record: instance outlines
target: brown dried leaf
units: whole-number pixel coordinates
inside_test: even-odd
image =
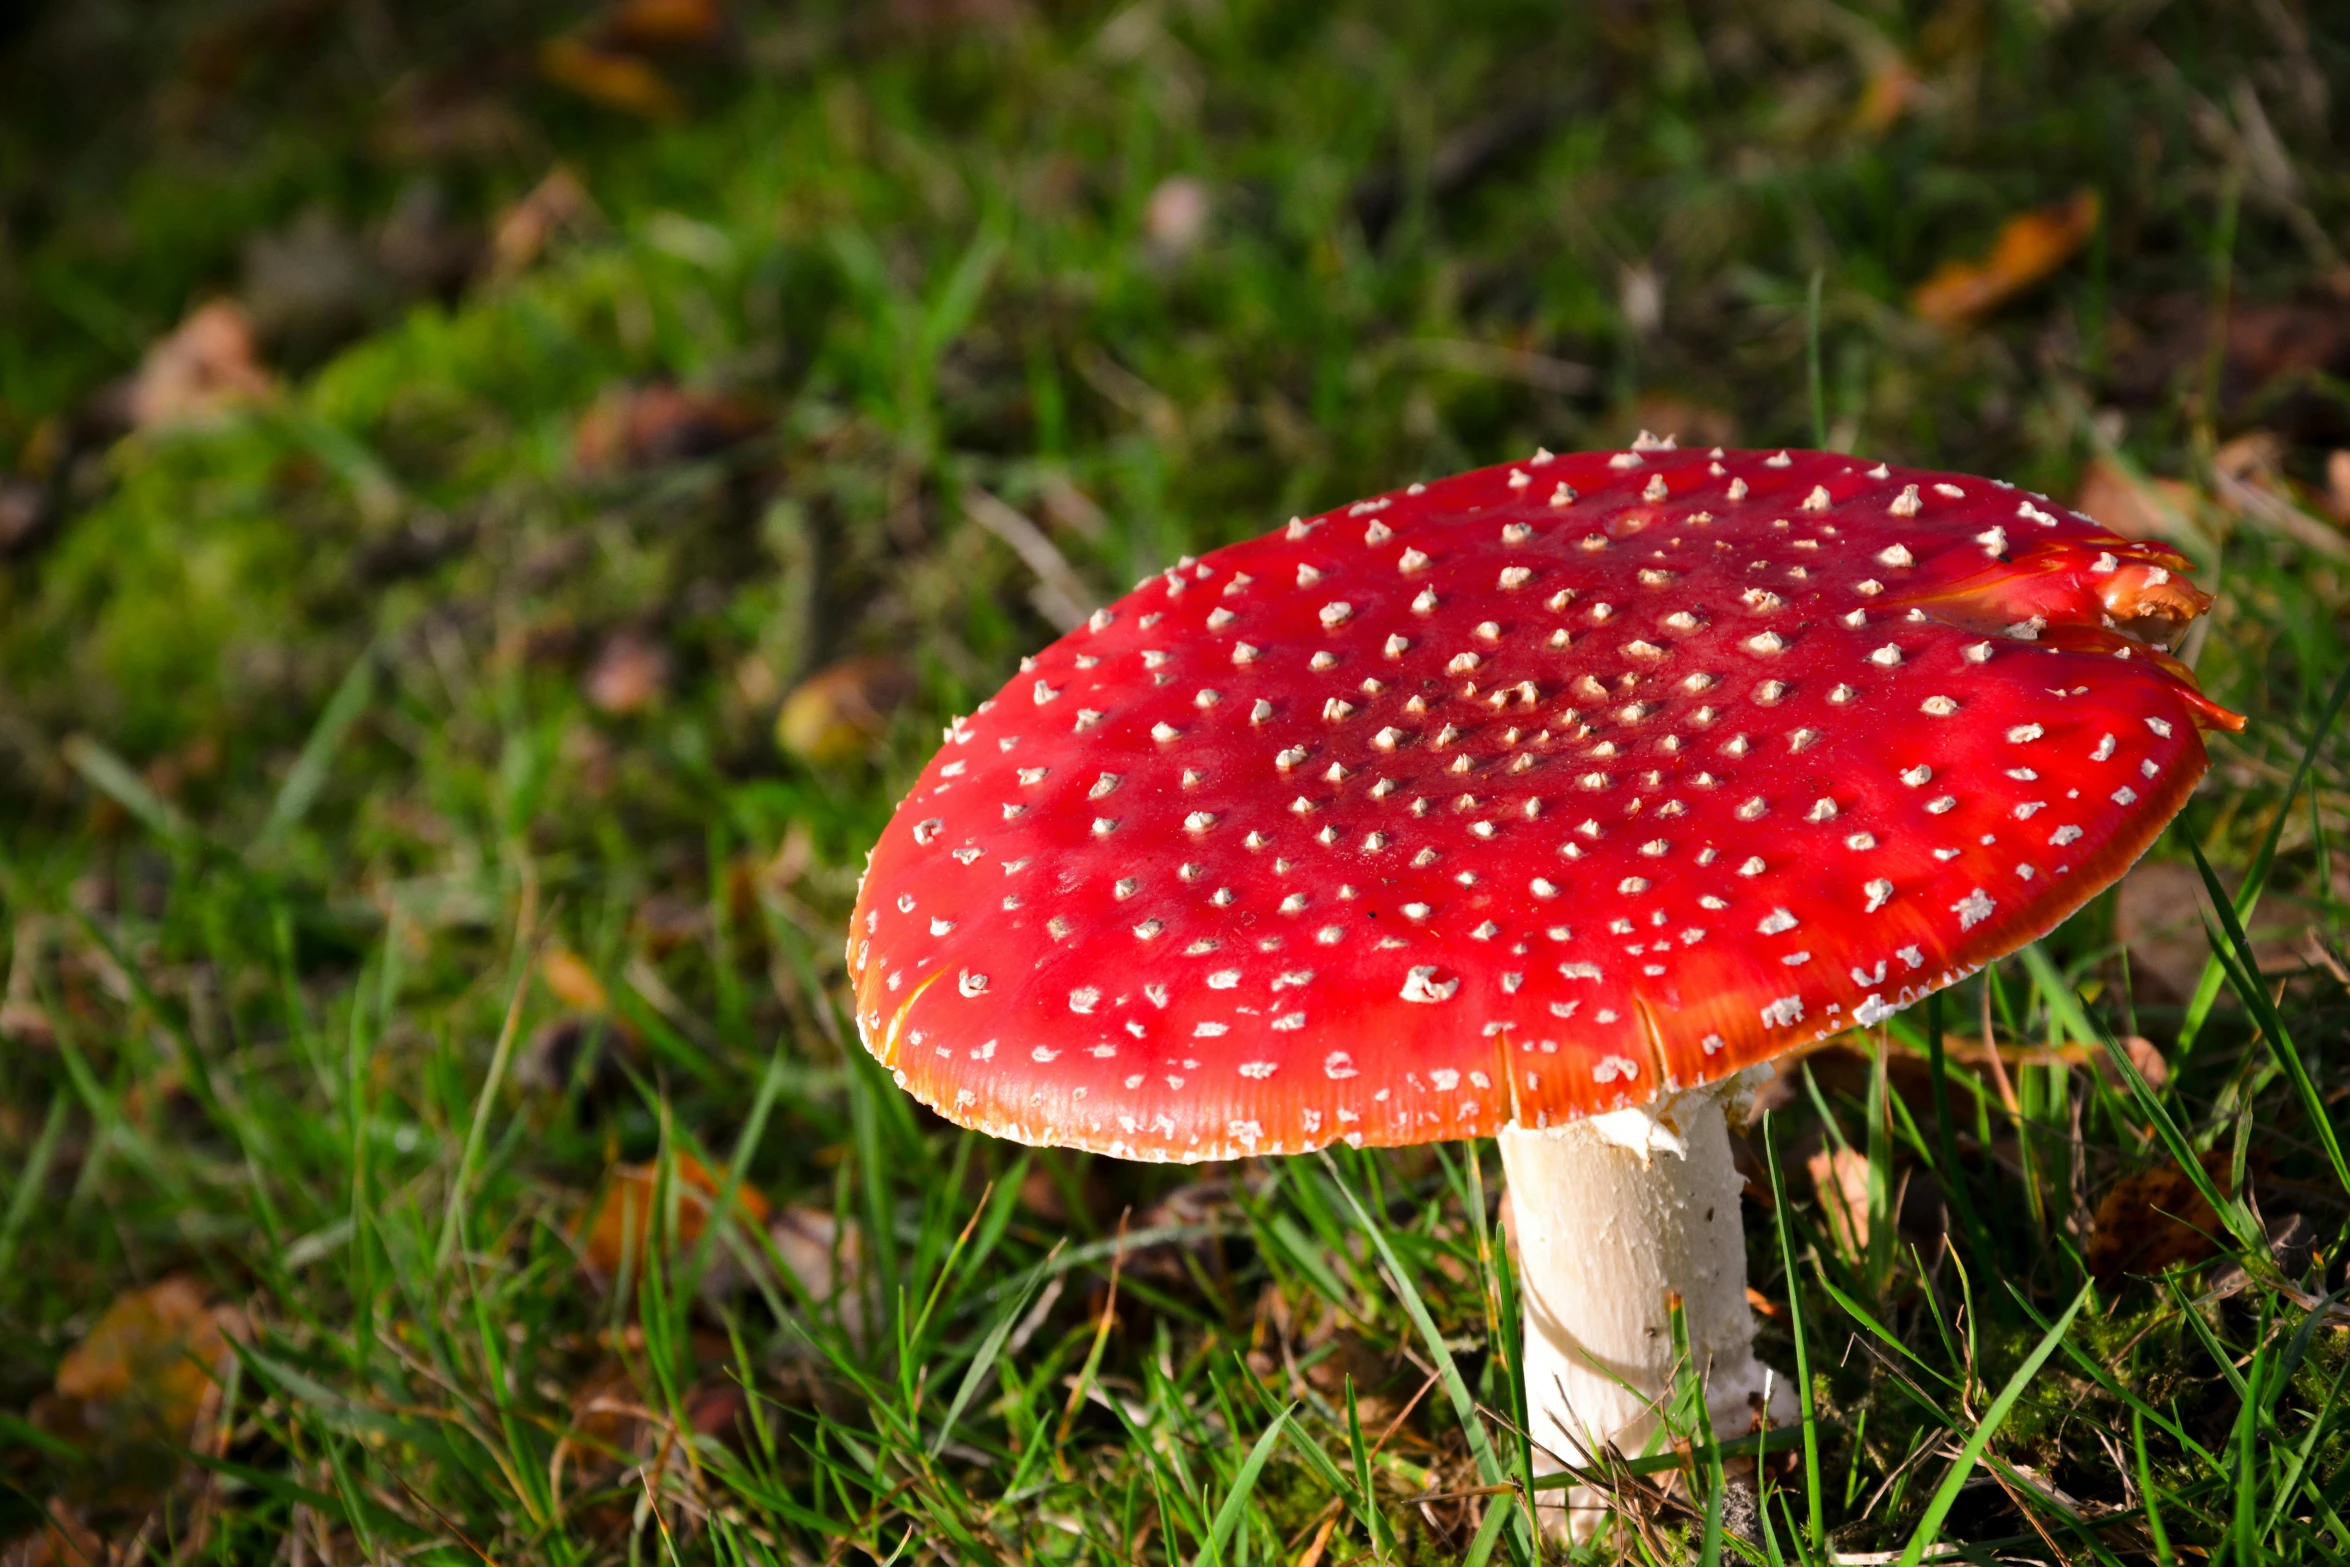
[[[9,1543],[0,1553],[0,1567],[111,1567],[118,1559],[75,1507],[60,1498],[52,1498],[43,1506],[44,1518],[36,1531]]]
[[[172,1486],[180,1468],[175,1449],[210,1450],[207,1432],[230,1361],[230,1336],[242,1330],[242,1315],[233,1307],[214,1305],[197,1281],[174,1275],[148,1287],[118,1295],[58,1366],[53,1391],[34,1402],[32,1421],[47,1432],[82,1449],[94,1462],[83,1481],[93,1488],[87,1499],[130,1510],[150,1505]]]
[[[528,269],[543,255],[552,240],[563,235],[576,236],[593,230],[601,217],[583,182],[566,166],[557,165],[527,194],[501,214],[494,225],[491,244],[492,270],[496,276],[511,276]]]
[[[582,417],[574,435],[574,461],[584,474],[606,476],[715,454],[759,432],[768,423],[764,412],[721,394],[660,384],[633,389],[619,387],[606,392]]]
[[[57,520],[57,508],[53,503],[51,486],[39,479],[0,474],[0,561],[25,553],[50,532]]]
[[[120,1295],[59,1365],[54,1386],[59,1396],[87,1403],[136,1401],[167,1432],[186,1433],[197,1409],[212,1388],[227,1353],[226,1327],[236,1318],[232,1308],[210,1306],[199,1284],[175,1275],[145,1289]]]
[[[2194,489],[2180,480],[2138,477],[2109,459],[2101,457],[2092,461],[2083,474],[2073,507],[2126,538],[2198,545],[2199,541],[2192,521],[2196,500]]]
[[[1735,414],[1711,404],[1669,391],[1644,391],[1609,417],[1608,427],[1618,434],[1619,444],[1630,445],[1637,432],[1652,432],[1675,439],[1681,448],[1740,445],[1740,433]]]
[[[1154,187],[1146,201],[1143,224],[1146,241],[1154,256],[1164,262],[1176,262],[1194,251],[1206,236],[1215,205],[1208,185],[1196,176],[1178,174],[1165,178]]]
[[[625,51],[650,52],[704,48],[718,43],[728,34],[729,22],[725,6],[718,0],[621,0],[598,19],[593,28],[594,40],[603,47]]]
[[[582,1230],[582,1249],[589,1268],[608,1277],[618,1273],[625,1258],[642,1259],[657,1218],[667,1218],[655,1209],[660,1192],[658,1165],[617,1166]],[[663,1225],[669,1247],[676,1252],[688,1251],[698,1243],[726,1177],[723,1171],[715,1172],[691,1155],[680,1155],[674,1163],[674,1217]],[[765,1227],[770,1217],[770,1203],[748,1180],[737,1183],[735,1203],[738,1222],[750,1227]]]
[[[642,713],[656,704],[668,686],[669,660],[664,648],[640,633],[625,629],[608,637],[585,678],[585,692],[591,705],[609,716],[624,717]]]
[[[2133,1067],[2151,1088],[2160,1089],[2167,1083],[2170,1074],[2167,1059],[2152,1041],[2140,1035],[2129,1035],[2121,1041],[2124,1052]]]
[[[1887,53],[1871,68],[1854,115],[1854,129],[1861,135],[1874,138],[1890,130],[1919,99],[1922,82],[1907,61],[1896,53]]]
[[[586,961],[566,948],[556,947],[548,950],[540,961],[539,975],[550,991],[567,1006],[577,1011],[598,1014],[606,1012],[610,1004],[609,995],[602,981]]]
[[[2186,1174],[2173,1162],[2122,1177],[2102,1195],[2093,1215],[2084,1254],[2091,1273],[2102,1284],[2109,1284],[2126,1275],[2155,1273],[2177,1264],[2198,1261],[2216,1254],[2223,1224]],[[2202,1157],[2203,1166],[2218,1190],[2228,1191],[2231,1161],[2226,1150],[2213,1150]]]
[[[194,311],[173,332],[151,344],[127,391],[127,408],[133,426],[143,429],[211,418],[238,404],[262,400],[275,392],[275,381],[260,362],[255,333],[245,310],[235,301],[213,300]]]
[[[1869,1190],[1870,1167],[1867,1158],[1849,1147],[1838,1146],[1819,1149],[1805,1163],[1833,1239],[1846,1259],[1857,1261],[1866,1251],[1870,1237]]]
[[[2329,515],[2338,523],[2350,525],[2350,451],[2337,448],[2329,453],[2326,466],[2326,508]]]
[[[633,936],[655,959],[664,956],[684,943],[701,939],[709,930],[711,913],[708,903],[703,899],[667,892],[657,892],[648,897],[637,909],[631,922]]]
[[[787,697],[777,719],[776,734],[785,750],[817,766],[839,765],[866,756],[886,732],[891,714],[912,694],[912,677],[896,662],[882,657],[856,657],[836,663],[808,678]]]
[[[601,47],[578,37],[564,36],[548,40],[540,49],[539,68],[544,79],[604,107],[660,122],[681,117],[685,105],[659,69],[634,54]]]
[[[861,1255],[855,1230],[843,1230],[831,1213],[803,1205],[789,1205],[777,1212],[767,1229],[778,1254],[812,1300],[825,1303],[844,1290],[855,1290],[861,1275]]]
[[[2083,189],[2068,199],[2016,215],[2003,224],[1989,252],[1977,260],[1948,260],[1912,292],[1914,313],[1940,326],[1954,328],[1975,324],[2045,279],[2081,249],[2096,228],[2101,208],[2097,192]]]
[[[2217,916],[2196,868],[2176,861],[2142,861],[2120,881],[2115,903],[2115,936],[2128,952],[2131,980],[2142,1001],[2181,1003],[2193,994],[2209,955],[2208,929],[2217,929]],[[2288,893],[2272,890],[2264,895],[2248,933],[2263,972],[2290,972],[2307,966],[2298,938],[2316,911]],[[2232,892],[2242,873],[2224,868],[2219,873],[2223,885]]]
[[[392,91],[370,138],[376,150],[397,162],[428,163],[505,154],[528,143],[528,133],[517,114],[497,97],[452,84],[421,82]]]

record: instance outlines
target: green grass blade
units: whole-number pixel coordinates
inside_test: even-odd
[[[1791,1215],[1779,1163],[1771,1114],[1765,1113],[1763,1134],[1795,1354],[1803,1444],[1808,1536],[1811,1554],[1824,1558],[1828,1549],[1819,1457],[1818,1426],[1810,1372],[1806,1319],[1801,1297],[1801,1280],[1796,1265]]]
[[[929,1456],[935,1460],[945,1447],[958,1420],[994,1369],[1005,1343],[1037,1291],[1042,1287],[1051,1273],[1049,1263],[1031,1270],[1027,1282],[996,1316],[974,1354],[929,1446]]]
[[[2350,1195],[2350,1169],[2331,1115],[2263,984],[2254,952],[2239,918],[2200,847],[2191,838],[2188,845],[2221,924],[2227,950],[2214,940],[2211,960],[2222,964],[2230,983],[2258,1023],[2276,1061],[2290,1081],[2325,1152],[2341,1191]]]
[[[1356,1493],[1355,1505],[1365,1527],[1373,1555],[1383,1558],[1385,1550],[1383,1523],[1378,1510],[1377,1493],[1371,1467],[1371,1459],[1360,1421],[1359,1408],[1353,1378],[1349,1374],[1344,1385],[1348,1441]]]
[[[1823,370],[1821,352],[1821,314],[1824,272],[1816,267],[1809,276],[1806,292],[1805,319],[1806,369],[1812,444],[1817,451],[1827,448],[1827,427]]]
[[[1249,1497],[1257,1483],[1295,1409],[1294,1404],[1281,1412],[1260,1436],[1237,1473],[1211,1524],[1208,1535],[1194,1561],[1194,1567],[1213,1567],[1223,1561],[1225,1548],[1244,1516]]]
[[[2250,918],[2263,892],[2294,799],[2307,782],[2325,739],[2350,699],[2350,664],[2346,664],[2331,690],[2268,831],[2246,871],[2245,879],[2233,901],[2220,896],[2216,901],[2231,907],[2239,923]],[[2216,1001],[2225,977],[2216,951],[2203,968],[2181,1024],[2175,1053],[2182,1059],[2189,1053]]]
[[[2140,1491],[2144,1501],[2147,1529],[2159,1567],[2173,1567],[2175,1562],[2157,1498],[2158,1488],[2155,1482],[2145,1437],[2145,1419],[2142,1411],[2132,1410],[2132,1431],[2135,1462]]]
[[[1508,1484],[1508,1477],[1493,1449],[1468,1385],[1419,1293],[1410,1274],[1388,1240],[1385,1230],[1349,1185],[1326,1151],[1322,1156],[1333,1181],[1353,1209],[1394,1284],[1400,1302],[1436,1366],[1450,1402],[1472,1450],[1482,1484],[1493,1485]],[[1514,1531],[1529,1559],[1534,1555],[1532,1535],[1520,1512]]]
[[[2238,1198],[2220,1194],[2186,1135],[2111,1033],[2100,1029],[2100,1039],[2113,1066],[2163,1144],[2200,1195],[2210,1205],[2241,1246],[2258,1256],[2266,1256],[2266,1235]]]
[[[252,846],[257,853],[275,846],[301,822],[326,786],[334,756],[352,727],[368,708],[374,697],[376,654],[372,647],[361,654],[338,685],[283,780]]]
[[[1964,1484],[1987,1447],[2026,1388],[2059,1345],[2092,1292],[2086,1284],[1997,1395],[1930,1500],[1924,1514],[1898,1559],[1898,1567],[1917,1567],[1935,1541]]]
[[[1510,1519],[1518,1515],[1515,1497],[1506,1495],[1496,1495],[1487,1499],[1486,1511],[1468,1552],[1462,1560],[1462,1567],[1484,1567],[1504,1535],[1505,1528]]]
[[[155,793],[140,774],[112,750],[88,736],[73,735],[61,744],[61,753],[76,772],[159,838],[176,845],[192,845],[199,835],[178,808]]]
[[[522,1011],[530,980],[537,967],[535,952],[524,954],[513,981],[501,1029],[472,1114],[456,1171],[452,1178],[434,1263],[436,1272],[445,1270],[457,1247],[462,1210],[470,1194],[472,1178],[487,1139],[489,1121],[518,1038]]]
[[[0,1216],[0,1279],[8,1278],[23,1230],[42,1194],[66,1122],[72,1097],[70,1089],[62,1085],[53,1093],[48,1114],[11,1192],[4,1218]]]

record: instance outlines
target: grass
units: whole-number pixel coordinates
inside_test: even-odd
[[[112,1542],[124,1561],[1523,1562],[1538,1550],[1493,1150],[1469,1145],[1169,1171],[1016,1148],[949,1129],[899,1094],[844,1028],[838,939],[863,851],[938,732],[1051,635],[1053,609],[1299,511],[1527,449],[1620,443],[1642,424],[1758,446],[1810,440],[2072,492],[2086,468],[2167,481],[2221,606],[2194,656],[2208,691],[2251,716],[2157,855],[2227,875],[2204,989],[2150,977],[2105,897],[2048,941],[1815,1065],[1754,1129],[1748,1235],[1766,1359],[1799,1378],[1802,1428],[1762,1459],[1758,1534],[1730,1528],[1716,1476],[1752,1460],[1703,1436],[1612,1471],[1627,1520],[1584,1559],[2322,1563],[2350,1555],[2341,932],[2343,548],[2321,508],[2327,451],[2350,440],[2342,340],[2338,21],[2267,6],[1542,6],[749,9],[703,54],[656,59],[685,109],[651,123],[532,79],[536,46],[578,15],[528,6],[422,9],[380,38],[187,2],[156,38],[242,38],[241,88],[165,143],[137,133],[191,86],[160,43],[104,59],[136,85],[92,129],[27,113],[5,144],[12,249],[0,269],[0,442],[57,516],[0,574],[0,1468],[0,1534]],[[361,234],[429,179],[462,227],[486,222],[564,159],[599,214],[520,270],[362,309],[333,344],[265,338],[283,389],[201,423],[97,439],[87,400],[192,302],[238,283],[237,248],[321,203]],[[1916,318],[1906,291],[2020,211],[2088,187],[2103,217],[2078,257],[1986,319],[1949,331]],[[748,411],[709,439],[596,465],[574,449],[598,399],[673,380]],[[492,153],[387,153],[418,105],[487,102],[524,127]],[[2113,1189],[2175,1260],[2093,1269]],[[51,15],[6,67],[71,99],[74,35]],[[179,1344],[217,1345],[151,1291],[178,1277],[221,1319],[220,1383],[189,1377]],[[1861,1239],[1809,1172],[1839,1150],[1859,1175]],[[2220,301],[2284,337],[2199,330]],[[820,745],[777,746],[788,695]]]

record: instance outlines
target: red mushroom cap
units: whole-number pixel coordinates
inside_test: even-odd
[[[2129,866],[2179,807],[2207,765],[2198,726],[2241,727],[2137,632],[2173,634],[2210,602],[2183,579],[2187,562],[2005,484],[1810,453],[1684,453],[1646,440],[1635,451],[1536,457],[1359,502],[1166,571],[1042,652],[999,694],[953,728],[874,850],[848,945],[863,1040],[905,1088],[953,1120],[1003,1136],[1139,1158],[1188,1160],[1475,1136],[1628,1107],[1884,1016],[2044,933]]]

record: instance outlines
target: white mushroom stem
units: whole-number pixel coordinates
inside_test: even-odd
[[[1524,1374],[1531,1437],[1539,1449],[1575,1468],[1591,1467],[1605,1448],[1636,1457],[1651,1445],[1672,1405],[1676,1369],[1671,1300],[1681,1300],[1695,1373],[1704,1381],[1710,1418],[1718,1440],[1745,1434],[1785,1390],[1753,1355],[1740,1202],[1742,1180],[1732,1162],[1724,1102],[1743,1095],[1735,1079],[1636,1108],[1540,1130],[1513,1126],[1498,1134],[1509,1193],[1525,1329]],[[1596,1498],[1579,1486],[1567,1497],[1575,1534],[1584,1535],[1601,1520]]]

